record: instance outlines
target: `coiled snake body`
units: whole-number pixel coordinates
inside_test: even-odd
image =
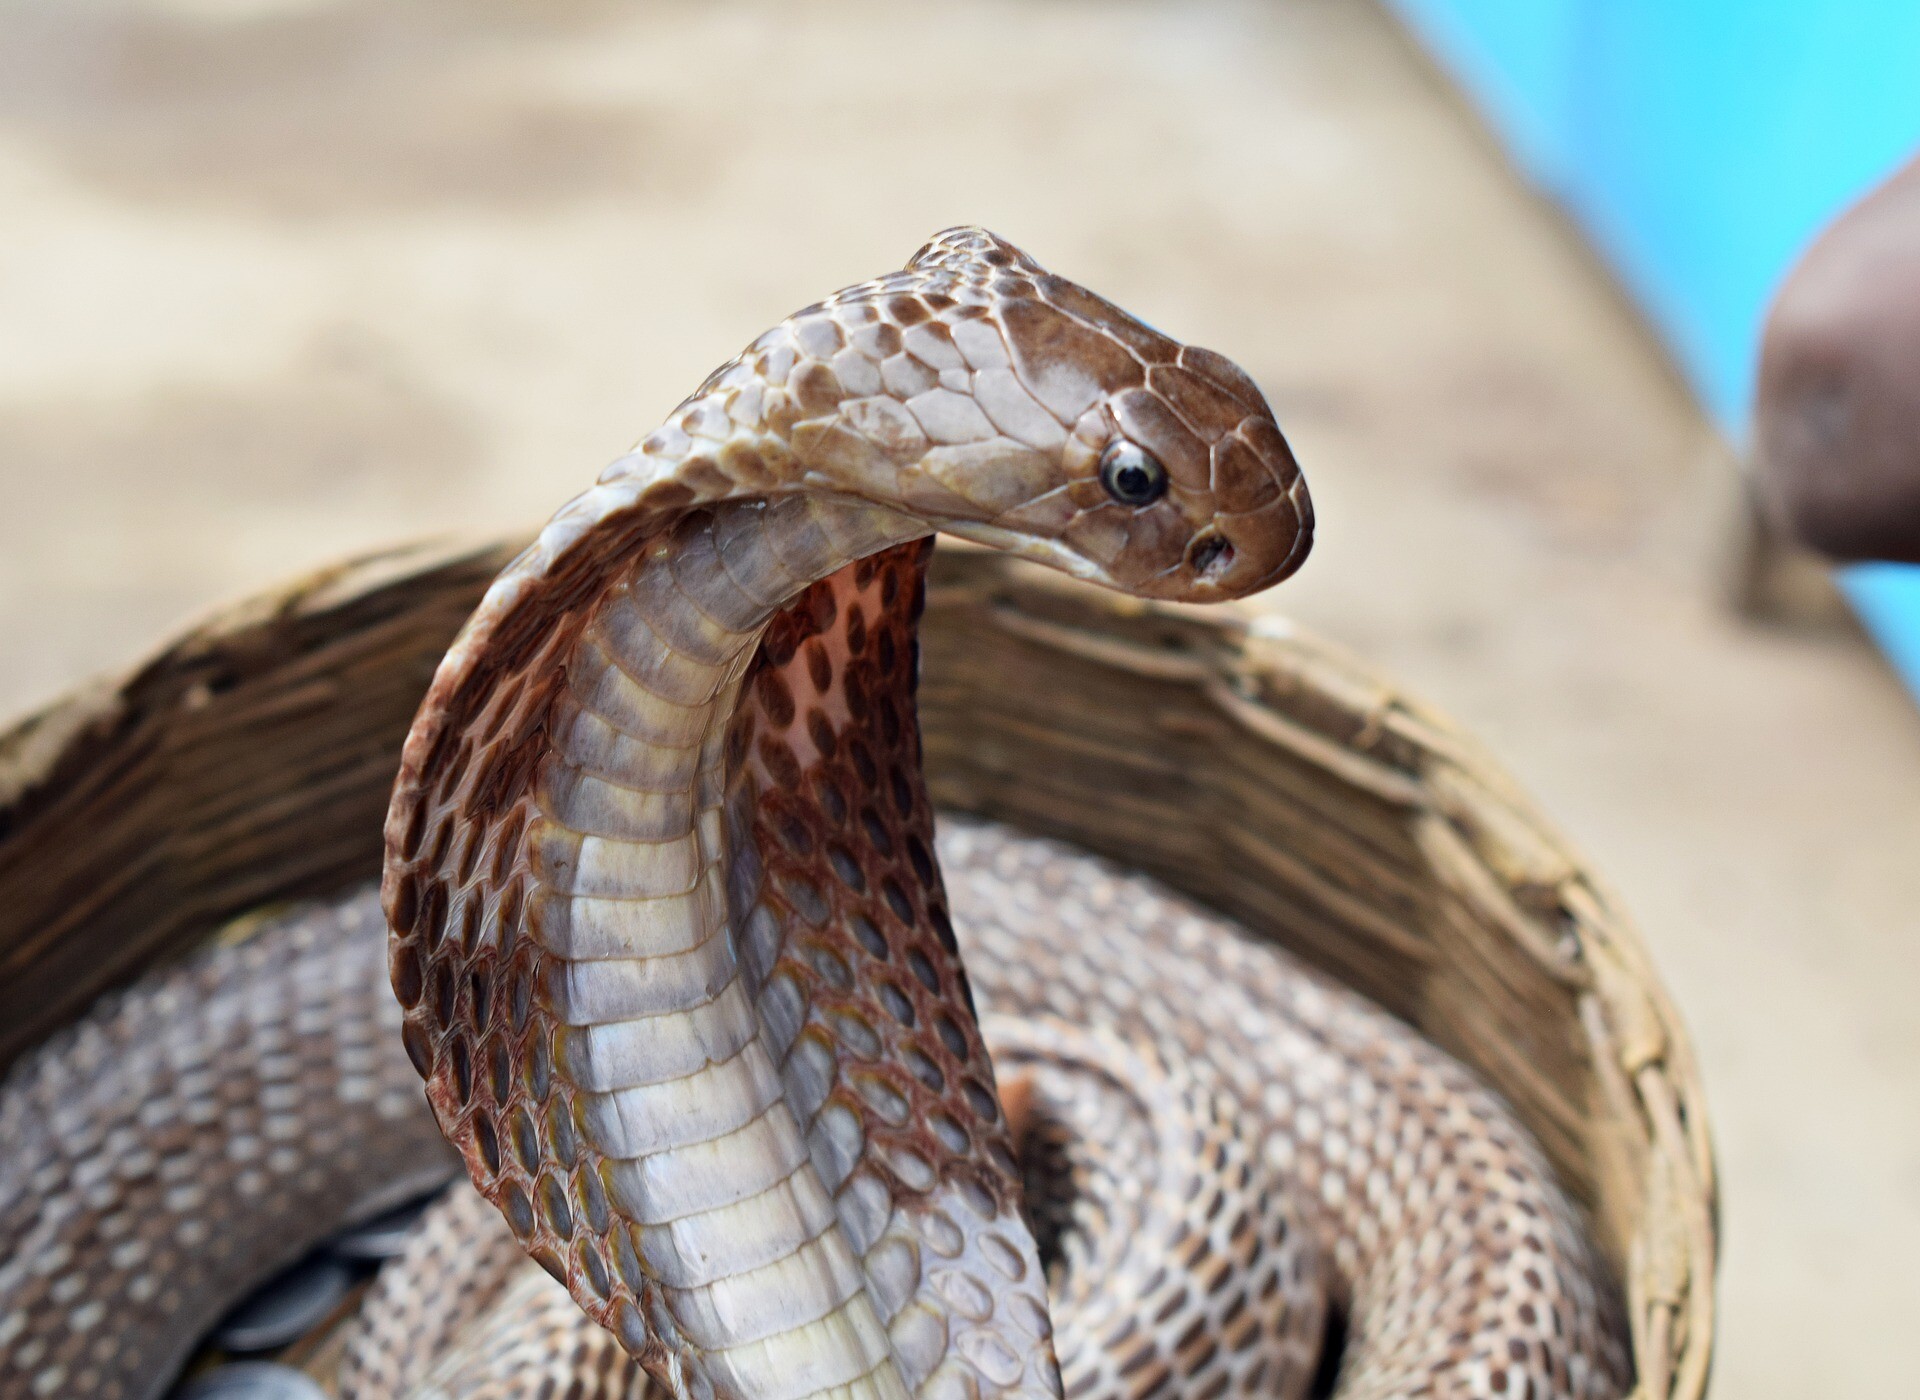
[[[390,813],[384,899],[400,1034],[440,1126],[497,1216],[456,1195],[381,1281],[341,1378],[348,1393],[525,1394],[556,1366],[584,1393],[620,1394],[638,1374],[688,1400],[1304,1395],[1330,1308],[1347,1320],[1337,1393],[1601,1397],[1625,1388],[1617,1311],[1536,1151],[1488,1093],[1401,1026],[1149,886],[1052,847],[956,824],[935,851],[912,705],[926,537],[939,528],[1144,596],[1204,602],[1253,592],[1296,568],[1311,537],[1304,487],[1257,388],[1222,357],[1168,340],[978,229],[941,234],[899,272],[799,312],[722,369],[503,573],[444,661],[409,738]],[[103,1220],[113,1193],[83,1176],[117,1129],[83,1125],[40,1144],[30,1185],[58,1225],[0,1274],[0,1337],[13,1325],[0,1394],[91,1366],[95,1394],[138,1394],[140,1368],[97,1359],[75,1314],[128,1282]],[[515,1273],[499,1219],[545,1275]]]

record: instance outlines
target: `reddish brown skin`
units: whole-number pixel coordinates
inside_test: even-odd
[[[568,1088],[553,1067],[556,1023],[541,988],[557,966],[524,928],[537,883],[525,839],[552,727],[564,720],[565,665],[606,588],[649,549],[700,518],[704,501],[740,497],[775,468],[752,447],[728,441],[709,459],[696,452],[562,549],[514,600],[484,606],[436,680],[410,734],[388,819],[385,881],[393,985],[405,1012],[404,1042],[442,1129],[530,1253],[665,1386],[684,1390],[684,1364],[645,1323],[664,1306],[617,1221]],[[869,919],[885,945],[885,974],[844,993],[792,947],[814,994],[865,1020],[892,1052],[892,1083],[913,1105],[912,1127],[893,1130],[862,1109],[869,1135],[906,1134],[947,1183],[970,1181],[1004,1208],[1019,1200],[1019,1175],[951,933],[932,846],[914,713],[915,629],[929,540],[855,563],[802,595],[771,622],[732,730],[731,782],[756,784],[755,842],[776,878],[791,863],[831,889],[841,940],[817,951],[846,961],[857,953],[854,915]],[[1255,592],[1298,568],[1311,542],[1312,516],[1296,464],[1253,382],[1221,356],[1168,339],[976,229],[940,235],[901,272],[796,314],[779,333],[830,353],[862,333],[898,342],[905,328],[937,332],[989,313],[965,299],[987,288],[1015,371],[1036,395],[1072,376],[1081,437],[1061,455],[1067,478],[986,522],[1064,547],[1138,595],[1208,602]],[[814,475],[851,495],[882,449],[831,418],[842,391],[817,360],[793,371],[790,399],[765,415]],[[816,773],[767,737],[768,707],[814,691],[812,667],[845,668],[863,711],[816,742],[834,756]],[[1099,446],[1122,435],[1155,453],[1171,481],[1163,499],[1141,510],[1114,502],[1097,479]],[[830,858],[786,841],[788,829],[843,851],[859,880],[820,880]],[[950,1152],[927,1127],[940,1114],[963,1130],[969,1150]],[[846,818],[822,805],[820,778],[831,778],[849,808]],[[737,363],[768,379],[768,352],[751,349]],[[909,1015],[894,1015],[887,987],[907,997]],[[641,452],[670,450],[665,428]],[[841,327],[878,306],[882,320]],[[720,391],[720,372],[689,403]]]
[[[933,1165],[941,1180],[969,1179],[1003,1206],[1018,1204],[1019,1172],[951,922],[933,847],[933,811],[924,787],[916,702],[917,633],[931,539],[872,555],[813,586],[769,628],[736,721],[739,780],[755,788],[754,841],[777,889],[788,881],[821,884],[822,856],[835,875],[820,891],[834,909],[821,934],[787,946],[778,965],[802,980],[812,1007],[860,1020],[880,1038],[883,1054],[860,1073],[881,1078],[911,1105],[907,1126],[893,1127],[876,1117],[846,1083],[833,1094],[856,1113],[875,1144],[909,1147]],[[775,734],[786,729],[797,699],[826,761],[803,768]],[[824,692],[838,672],[849,696],[852,722],[838,727],[806,699]],[[942,1113],[961,1127],[974,1148],[956,1154],[928,1126]],[[894,1178],[896,1196],[912,1195],[911,1188]]]
[[[862,1020],[886,1046],[877,1073],[913,1105],[907,1127],[888,1127],[844,1087],[835,1092],[860,1114],[873,1140],[911,1145],[948,1182],[966,1178],[1004,1207],[1019,1200],[1019,1171],[956,948],[932,847],[933,813],[923,785],[915,693],[928,538],[871,556],[812,586],[770,623],[745,685],[728,744],[735,781],[755,788],[754,838],[777,889],[785,876],[806,879],[833,902],[836,934],[786,948],[780,964],[802,980],[817,1005]],[[554,1024],[538,989],[554,961],[528,937],[516,936],[512,913],[530,876],[521,846],[547,713],[558,687],[550,672],[542,685],[494,688],[475,728],[497,713],[501,738],[444,768],[439,814],[403,847],[464,884],[473,853],[491,847],[499,892],[484,915],[447,899],[447,876],[390,886],[393,981],[407,1014],[405,1040],[437,1118],[483,1193],[499,1207],[527,1250],[666,1385],[666,1356],[635,1315],[654,1301],[653,1285],[618,1255],[607,1260],[583,1231],[557,1225],[607,1219],[606,1196],[584,1151],[575,1162],[557,1160],[515,1122],[572,1114],[566,1090],[550,1071]],[[853,723],[834,726],[815,708],[815,746],[831,758],[804,769],[777,735],[836,672],[843,672]],[[956,1155],[929,1127],[937,1113],[960,1125],[975,1150]],[[883,962],[886,970],[837,987],[829,958],[850,969]],[[819,880],[829,850],[845,857],[860,878]],[[578,617],[534,653],[531,675],[579,624]],[[473,940],[483,918],[507,939],[499,946]],[[881,941],[870,946],[856,932],[862,919]]]

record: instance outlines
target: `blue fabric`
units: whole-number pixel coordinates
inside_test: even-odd
[[[1390,0],[1404,20],[1475,99],[1528,175],[1570,210],[1663,335],[1701,399],[1732,440],[1744,439],[1764,312],[1779,281],[1817,231],[1920,146],[1920,3],[1906,0]],[[1889,566],[1847,571],[1847,594],[1911,688],[1920,695],[1920,571]]]

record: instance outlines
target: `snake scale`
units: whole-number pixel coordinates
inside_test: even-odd
[[[365,899],[301,916],[137,985],[22,1064],[0,1092],[0,1395],[157,1396],[195,1336],[261,1272],[447,1166],[432,1125],[393,1091],[409,1060],[467,1173],[368,1295],[339,1375],[343,1396],[625,1396],[657,1387],[685,1400],[1140,1400],[1269,1395],[1615,1397],[1630,1375],[1619,1307],[1535,1145],[1468,1073],[1378,1010],[1145,881],[1058,846],[949,818],[936,844],[914,712],[918,616],[930,535],[944,530],[1140,596],[1198,602],[1245,596],[1291,573],[1309,548],[1312,517],[1297,467],[1256,386],[1224,357],[1170,340],[979,229],[941,233],[902,270],[798,312],[717,372],[504,571],[445,658],[408,739],[388,818],[383,981]]]

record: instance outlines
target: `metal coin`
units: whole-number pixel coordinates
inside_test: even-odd
[[[337,1258],[357,1263],[381,1263],[401,1253],[410,1234],[421,1216],[438,1196],[430,1195],[394,1208],[360,1225],[347,1229],[328,1242],[326,1249]]]
[[[325,1256],[313,1256],[290,1268],[261,1287],[229,1313],[212,1335],[215,1344],[226,1351],[244,1353],[272,1350],[295,1341],[325,1319],[351,1288],[352,1276],[345,1263]]]
[[[176,1400],[327,1400],[326,1392],[311,1378],[298,1370],[268,1362],[241,1362],[222,1366],[195,1378],[176,1393]]]

